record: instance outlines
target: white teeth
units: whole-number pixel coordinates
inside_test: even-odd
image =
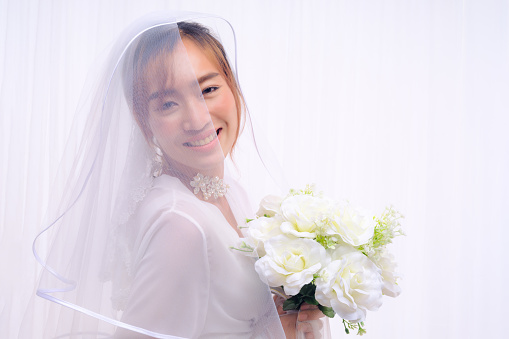
[[[194,147],[201,146],[208,144],[218,137],[214,131],[211,135],[204,139],[196,141],[185,143],[187,144]]]

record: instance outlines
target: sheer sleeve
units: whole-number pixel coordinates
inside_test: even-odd
[[[141,240],[138,250],[137,260],[135,262],[130,296],[121,321],[156,332],[188,338],[193,338],[198,336],[202,330],[205,321],[209,292],[209,268],[207,252],[207,244],[204,232],[196,222],[186,216],[180,215],[173,212],[168,212],[159,217],[149,228]],[[128,334],[123,331],[117,331],[117,336],[124,338],[129,337],[140,337],[139,333]]]

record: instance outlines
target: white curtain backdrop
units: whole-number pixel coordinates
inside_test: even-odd
[[[330,196],[347,199],[378,212],[391,203],[405,215],[404,225],[407,236],[397,240],[392,248],[400,265],[402,293],[397,299],[386,298],[381,310],[367,314],[367,338],[503,338],[509,297],[507,243],[509,236],[509,58],[509,0],[433,0],[227,1],[90,0],[86,1],[43,0],[0,0],[0,338],[15,338],[41,270],[31,254],[31,241],[42,228],[41,221],[52,190],[64,180],[55,176],[60,160],[64,147],[77,147],[79,136],[69,135],[74,112],[90,66],[126,25],[143,14],[162,9],[181,9],[219,14],[229,20],[236,29],[239,47],[239,77],[252,115],[263,128],[293,187],[314,182]],[[345,337],[339,318],[332,320],[333,337]],[[44,312],[45,302],[36,303],[35,315]]]

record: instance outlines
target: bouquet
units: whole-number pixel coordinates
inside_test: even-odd
[[[395,272],[396,266],[393,255],[385,249],[395,236],[403,234],[400,223],[402,215],[389,206],[380,216],[374,216],[345,202],[337,202],[315,192],[314,187],[309,185],[303,190],[291,190],[285,198],[272,195],[265,197],[261,202],[256,218],[247,220],[246,226],[241,228],[244,237],[236,248],[246,254],[259,258],[255,264],[255,268],[261,279],[274,289],[284,293],[286,300],[283,305],[284,310],[297,310],[305,302],[317,306],[327,316],[332,318],[337,314],[342,318],[346,333],[355,328],[361,336],[366,332],[363,326],[367,311],[377,310],[382,304],[382,295],[397,297],[402,292],[397,282],[398,276]]]

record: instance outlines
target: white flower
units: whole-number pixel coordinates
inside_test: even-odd
[[[262,217],[266,216],[271,217],[272,217],[280,212],[280,208],[282,200],[284,200],[280,197],[275,195],[269,195],[265,197],[264,197],[260,203],[259,209],[256,214],[257,216]]]
[[[344,205],[337,205],[334,210],[331,221],[328,225],[330,227],[326,230],[326,234],[331,235],[339,235],[344,242],[353,246],[359,246],[367,243],[374,235],[375,222],[372,216],[365,212],[355,209],[349,203]]]
[[[339,316],[344,319],[353,322],[360,322],[364,321],[367,310],[377,310],[382,304],[382,279],[380,273],[380,269],[362,253],[349,246],[341,246],[332,253],[332,262],[320,272],[320,277],[315,280],[316,290],[315,296],[317,301],[322,305],[332,307]]]
[[[277,215],[269,218],[267,217],[261,217],[250,221],[247,225],[248,227],[243,229],[243,233],[252,245],[253,244],[256,252],[260,257],[265,255],[264,242],[278,235],[282,234],[280,226],[283,221],[282,217]]]
[[[382,290],[383,294],[392,297],[397,297],[401,293],[401,289],[397,282],[399,276],[395,273],[397,265],[394,260],[394,256],[384,248],[372,259],[375,264],[380,268],[382,272],[381,274],[383,281],[383,288]]]
[[[266,255],[256,262],[255,268],[262,280],[270,286],[283,286],[284,290],[287,295],[296,295],[304,285],[310,283],[313,279],[313,275],[325,266],[328,258],[324,248],[313,240],[289,237],[285,235],[280,235],[265,242],[265,247]]]
[[[321,224],[322,220],[327,217],[330,212],[330,202],[325,199],[308,195],[297,195],[286,198],[281,205],[281,214],[287,222],[285,222],[280,226],[283,233],[303,238],[315,238],[318,224]]]

